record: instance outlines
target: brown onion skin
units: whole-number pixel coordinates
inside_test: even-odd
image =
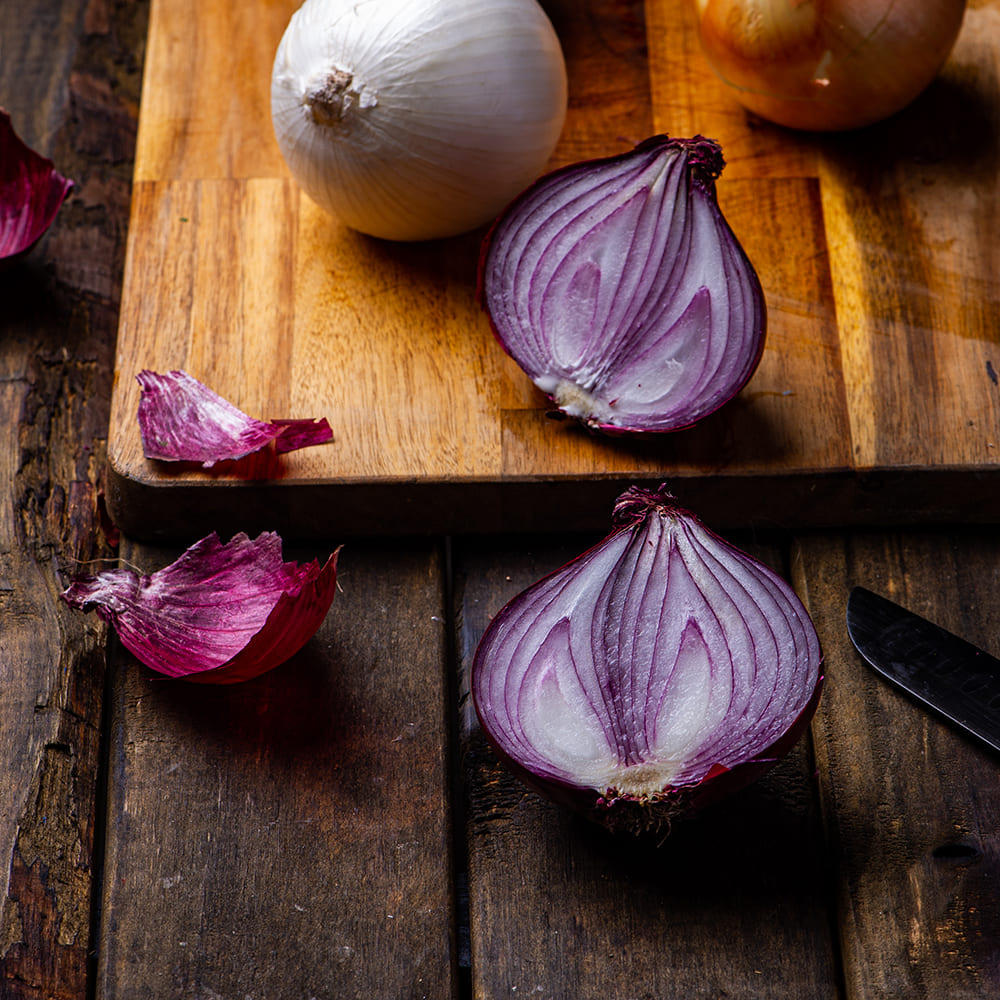
[[[609,801],[597,791],[541,778],[515,761],[497,745],[480,719],[481,729],[490,746],[506,769],[523,784],[540,796],[616,833],[660,837],[669,833],[674,822],[694,818],[705,809],[726,799],[760,779],[787,755],[808,728],[820,701],[823,683],[821,676],[810,700],[791,727],[776,741],[759,755],[731,769],[712,772],[696,785],[666,788],[656,800],[621,796]]]
[[[913,101],[938,74],[958,38],[967,0],[694,0],[701,43],[710,64],[747,109],[772,122],[798,130],[837,131],[863,127],[887,118]]]

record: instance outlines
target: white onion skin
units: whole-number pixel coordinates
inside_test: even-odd
[[[694,0],[701,43],[709,62],[746,108],[772,122],[799,130],[836,131],[859,128],[883,120],[911,103],[939,73],[958,36],[966,4],[965,0]]]
[[[614,830],[662,833],[676,819],[696,812],[756,780],[787,753],[803,733],[817,706],[822,685],[820,644],[808,615],[790,586],[770,569],[718,537],[665,493],[632,488],[619,499],[615,516],[621,525],[599,544],[513,598],[491,621],[474,655],[469,688],[482,730],[503,763],[529,788]],[[698,641],[710,652],[707,667]]]
[[[460,234],[492,220],[504,205],[544,169],[561,134],[567,106],[567,78],[561,47],[552,25],[535,0],[307,0],[290,21],[275,57],[271,89],[272,120],[279,147],[295,180],[316,203],[356,231],[391,240],[427,240]],[[350,76],[348,107],[341,119],[320,125],[306,100],[335,69]]]

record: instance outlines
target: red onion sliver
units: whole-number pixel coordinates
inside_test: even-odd
[[[43,157],[28,147],[16,134],[9,115],[0,109],[0,262],[27,252],[40,238],[51,225],[60,207],[74,183],[56,171],[51,160]]]
[[[484,731],[507,765],[541,793],[580,809],[611,827],[651,829],[757,778],[793,745],[812,715],[819,698],[821,651],[812,621],[791,587],[775,572],[714,534],[665,492],[631,488],[619,498],[615,512],[617,527],[605,540],[514,598],[494,617],[473,657],[471,694]]]
[[[164,374],[144,370],[136,377],[142,389],[138,412],[138,417],[145,458],[165,461],[195,461],[210,469],[218,461],[238,459],[257,451],[274,441],[276,452],[283,453],[326,442],[332,439],[332,432],[326,419],[278,420],[267,422],[252,418],[186,372],[174,371]]]
[[[500,344],[559,409],[591,427],[608,432],[666,432],[688,427],[723,405],[745,385],[757,367],[765,343],[765,302],[757,274],[717,205],[715,182],[724,165],[720,146],[707,138],[672,139],[660,134],[622,155],[574,164],[540,178],[504,211],[484,241],[479,268],[479,296]]]
[[[148,667],[166,675],[207,683],[231,683],[252,678],[286,661],[312,637],[325,618],[335,595],[338,548],[321,568],[317,560],[304,565],[282,561],[280,536],[266,532],[252,540],[242,532],[224,545],[214,533],[193,544],[176,562],[145,577],[123,568],[75,579],[61,596],[73,608],[95,611],[114,626],[123,645]]]

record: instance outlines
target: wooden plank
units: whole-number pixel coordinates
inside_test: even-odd
[[[1000,408],[989,329],[1000,304],[993,241],[995,137],[986,110],[995,103],[1000,29],[996,0],[971,2],[962,36],[940,79],[904,113],[860,133],[829,136],[793,133],[746,114],[700,52],[691,6],[671,0],[549,1],[546,5],[563,43],[570,73],[570,112],[553,165],[624,150],[653,131],[711,135],[722,143],[728,164],[719,182],[719,201],[760,272],[769,308],[769,339],[761,367],[736,401],[695,428],[654,441],[598,438],[547,417],[548,403],[494,341],[473,294],[480,232],[431,245],[398,246],[351,234],[300,194],[284,168],[269,126],[268,85],[272,55],[296,0],[284,0],[235,15],[223,0],[154,1],[109,449],[112,509],[129,532],[147,538],[198,534],[223,525],[236,506],[271,516],[270,527],[313,526],[337,510],[366,533],[522,530],[537,527],[539,502],[562,485],[573,491],[572,529],[598,530],[608,497],[633,481],[676,480],[696,494],[700,510],[722,486],[740,488],[740,518],[791,516],[806,525],[979,518],[1000,477],[995,429]],[[333,444],[281,457],[266,455],[213,470],[166,467],[143,459],[135,416],[139,393],[134,375],[145,368],[185,368],[257,417],[326,415],[335,431]],[[390,492],[401,500],[398,516],[388,521],[377,514]]]
[[[113,19],[101,16],[101,5],[42,0],[29,4],[5,4],[0,22],[0,99],[21,138],[77,183],[48,233],[31,253],[0,273],[0,553],[0,996],[14,1000],[44,996],[66,1000],[85,997],[90,963],[92,889],[100,846],[94,810],[99,787],[105,629],[98,620],[71,612],[57,597],[70,575],[112,554],[99,529],[98,496],[104,463],[116,329],[146,10],[142,2],[125,5]]]
[[[984,33],[999,24],[997,4],[971,5],[960,39],[942,78],[918,102],[885,124],[879,144],[869,144],[862,132],[827,150],[822,162],[824,210],[832,254],[831,267],[839,313],[855,463],[860,467],[895,466],[906,460],[923,466],[971,466],[990,462],[1000,448],[997,431],[1000,410],[994,328],[998,305],[995,229],[981,199],[993,183],[996,136],[991,126],[993,101],[981,82],[981,69],[992,63],[995,80],[996,54],[986,56]],[[922,400],[921,406],[899,406],[909,397]],[[927,121],[939,122],[929,134]]]
[[[0,477],[13,485],[0,512],[0,814],[2,936],[0,940],[0,995],[13,999],[38,995],[82,996],[86,988],[95,838],[95,806],[99,777],[105,629],[73,615],[59,603],[60,574],[105,553],[98,535],[94,483],[78,479],[67,493],[31,460],[30,451],[48,447],[48,422],[65,405],[68,417],[82,417],[93,384],[75,364],[62,370],[72,388],[37,371],[2,385],[0,411],[8,417],[0,449]],[[54,439],[52,459],[64,463],[80,438],[70,445]],[[35,490],[47,486],[55,490],[50,503],[36,506]]]
[[[859,1000],[973,998],[1000,995],[996,942],[1000,936],[1000,910],[996,888],[1000,873],[1000,789],[995,758],[878,679],[849,644],[844,617],[847,593],[853,585],[865,585],[997,654],[1000,607],[996,584],[1000,542],[995,532],[812,537],[802,542],[797,577],[821,635],[827,662],[824,696],[813,727],[821,787],[834,855],[839,861],[836,908],[847,995]]]
[[[466,698],[460,721],[465,764],[472,985],[474,997],[598,998],[644,996],[661,998],[774,997],[838,997],[836,965],[829,933],[823,839],[807,744],[803,745],[764,780],[691,822],[678,824],[662,844],[615,837],[528,792],[497,764]],[[514,594],[579,552],[594,539],[564,539],[558,542],[513,544],[469,541],[459,547],[455,560],[459,654],[464,672],[490,617]]]
[[[294,659],[259,679],[234,686],[213,687],[165,681],[124,655],[115,658],[107,860],[99,951],[98,989],[108,998],[195,996],[447,997],[454,996],[453,917],[443,570],[439,545],[420,543],[389,548],[352,544],[340,555],[339,591],[323,628]],[[135,547],[125,552],[128,561],[149,567],[167,560],[167,552]]]

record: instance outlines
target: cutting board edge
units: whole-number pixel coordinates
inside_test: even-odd
[[[394,537],[427,535],[526,534],[560,532],[609,532],[614,499],[631,484],[653,488],[666,481],[680,503],[716,530],[790,531],[954,523],[1000,523],[995,499],[1000,493],[1000,470],[873,469],[861,475],[851,470],[762,477],[722,473],[711,475],[618,474],[566,479],[543,478],[464,481],[400,480],[300,483],[290,490],[288,480],[221,480],[208,484],[179,480],[169,485],[127,478],[108,465],[107,500],[112,521],[130,537],[147,541],[191,542],[214,530],[221,533],[276,531],[284,537],[306,540],[352,537]]]

